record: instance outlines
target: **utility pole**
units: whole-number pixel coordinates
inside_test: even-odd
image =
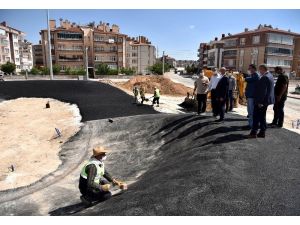
[[[49,18],[49,8],[47,11],[47,19],[48,35],[48,47],[49,57],[48,55],[49,60],[49,64],[50,76],[50,80],[53,80],[53,75],[52,60],[51,44],[51,39],[50,35],[51,35],[50,31]]]
[[[86,67],[86,79],[87,81],[89,77],[88,72],[88,47],[86,47],[85,50],[85,59],[86,63],[85,61]]]
[[[164,52],[163,50],[163,54],[162,58],[163,56],[162,65],[162,75],[164,75],[165,67],[164,69],[165,59]]]

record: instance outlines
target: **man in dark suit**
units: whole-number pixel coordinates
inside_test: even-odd
[[[220,70],[220,75],[221,77],[216,87],[215,91],[217,104],[218,106],[218,113],[220,116],[220,118],[215,122],[222,122],[224,119],[225,111],[225,107],[228,90],[229,82],[228,78],[225,73],[226,73],[226,68],[224,67],[223,66]]]
[[[258,137],[263,138],[265,137],[265,132],[267,127],[266,120],[266,113],[268,106],[274,104],[275,100],[274,93],[274,82],[273,75],[269,72],[267,67],[264,65],[260,65],[259,70],[261,77],[257,83],[256,84],[254,97],[254,101],[253,124],[252,129],[248,137],[249,138],[254,138]],[[257,135],[257,132],[260,127],[260,131]]]

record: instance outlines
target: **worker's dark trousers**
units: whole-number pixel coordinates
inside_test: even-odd
[[[273,109],[274,111],[274,117],[272,123],[273,124],[277,125],[281,127],[283,126],[284,118],[284,109],[286,98],[280,98],[282,99],[278,102],[275,102]]]
[[[198,110],[198,114],[206,112],[207,98],[207,94],[197,94]]]
[[[217,112],[217,116],[218,115],[220,116],[220,120],[224,120],[225,112],[226,99],[222,101],[218,100],[217,103],[218,108]]]
[[[251,132],[251,134],[256,134],[259,128],[261,133],[265,133],[265,132],[267,128],[266,118],[266,114],[267,108],[269,106],[258,107],[258,106],[256,103],[254,107],[253,118],[253,124]]]
[[[141,98],[141,104],[143,104],[145,100],[145,97],[143,95]]]
[[[216,94],[215,89],[212,89],[211,92],[211,104],[213,115],[216,116],[218,115],[218,103],[216,99]]]
[[[233,92],[232,90],[228,90],[228,96],[226,102],[226,112],[234,110],[233,109],[233,103],[234,99],[233,96]]]
[[[158,106],[159,104],[159,97],[154,97],[153,100],[153,106],[156,102]]]
[[[110,199],[112,195],[110,191],[100,191],[96,193],[93,192],[81,193],[86,196],[93,201],[100,201],[100,202]],[[108,184],[110,183],[105,179],[102,179],[100,182],[101,185]]]

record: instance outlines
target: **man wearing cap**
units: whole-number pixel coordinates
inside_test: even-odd
[[[111,182],[114,185],[118,185],[122,190],[127,189],[127,185],[113,178],[107,171],[104,166],[104,161],[108,152],[109,151],[101,146],[93,148],[93,155],[90,159],[84,166],[81,171],[80,175],[79,186],[80,191],[82,195],[81,200],[85,203],[89,204],[94,201],[104,201],[108,199],[112,196],[111,192],[109,191]]]

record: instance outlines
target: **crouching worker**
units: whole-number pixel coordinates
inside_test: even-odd
[[[113,194],[109,191],[111,186],[110,183],[119,186],[120,189],[125,190],[127,189],[127,185],[124,183],[116,180],[109,174],[105,168],[104,163],[105,158],[106,160],[106,155],[109,151],[101,147],[95,147],[93,150],[93,155],[90,159],[84,166],[81,171],[79,183],[79,188],[82,195],[80,198],[85,205],[90,205],[94,202],[100,202],[109,199]]]

